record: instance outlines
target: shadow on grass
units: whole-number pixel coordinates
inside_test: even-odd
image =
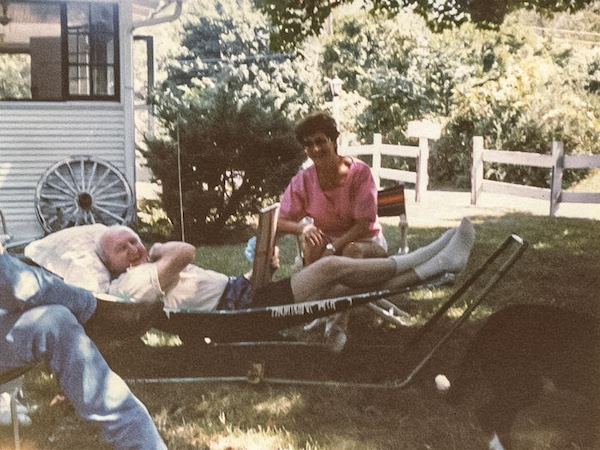
[[[581,219],[567,219],[512,214],[500,217],[471,217],[477,236],[468,269],[457,282],[465,280],[510,233],[516,233],[531,244],[523,256],[485,299],[469,320],[434,356],[412,383],[404,389],[357,389],[314,386],[274,385],[239,383],[195,383],[131,384],[132,388],[150,410],[171,449],[328,449],[459,449],[485,449],[487,445],[472,412],[487,396],[486,386],[475,376],[472,381],[472,394],[458,407],[449,406],[436,392],[433,381],[436,374],[455,371],[471,338],[490,314],[510,304],[529,303],[556,305],[600,316],[598,293],[600,289],[600,245],[597,222]],[[264,362],[267,375],[296,378],[303,377],[360,381],[392,380],[403,375],[415,359],[404,347],[416,329],[392,327],[362,308],[352,312],[349,347],[341,355],[333,355],[322,349],[296,348],[270,348],[148,347],[137,341],[105,347],[103,351],[115,371],[125,377],[194,377],[214,375],[245,375],[250,361]],[[514,428],[513,436],[517,450],[594,448],[589,440],[589,422],[580,418],[590,414],[586,401],[567,392],[558,392],[549,395],[532,409],[523,412]],[[33,371],[27,378],[25,401],[41,405],[33,417],[34,425],[22,431],[29,449],[55,449],[104,448],[94,429],[82,424],[68,406],[48,406],[58,390],[55,380],[41,372]],[[417,317],[417,327],[429,318],[454,288],[424,293],[414,298],[408,311]],[[237,253],[242,259],[243,245],[226,247],[227,255],[221,255],[218,248],[199,249],[199,263],[204,252],[210,252],[211,269],[227,272],[227,260]],[[409,229],[409,244],[412,250],[437,238],[445,230],[434,228],[420,229],[413,227]],[[280,240],[284,262],[294,256],[293,240]],[[442,332],[460,310],[460,304],[441,323]],[[0,447],[10,440],[10,430],[3,427],[0,431]],[[397,246],[393,232],[386,231],[392,252]]]

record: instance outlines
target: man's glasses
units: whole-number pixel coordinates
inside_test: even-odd
[[[320,137],[313,140],[304,140],[302,144],[303,145],[303,149],[307,150],[313,148],[313,146],[317,146],[317,147],[321,148],[330,142],[329,138]]]

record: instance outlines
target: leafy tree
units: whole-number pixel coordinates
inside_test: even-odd
[[[462,64],[470,67],[469,76],[456,82],[453,111],[447,119],[452,126],[448,126],[445,135],[436,145],[432,160],[434,175],[440,181],[450,181],[449,174],[443,174],[443,167],[456,160],[458,148],[463,156],[457,174],[467,188],[468,170],[470,164],[471,138],[474,134],[486,137],[488,148],[549,154],[552,140],[564,141],[566,153],[597,153],[595,142],[600,131],[600,119],[597,114],[600,98],[586,89],[589,68],[600,56],[597,50],[586,48],[576,48],[568,43],[558,43],[533,31],[522,17],[513,16],[498,32],[483,32],[463,26],[461,36],[471,40],[471,54]],[[550,175],[548,170],[513,166],[491,165],[487,169],[487,177],[504,181],[547,187]],[[582,171],[568,173],[564,178],[567,185],[586,174]]]
[[[483,27],[495,27],[503,23],[505,17],[512,12],[523,9],[531,10],[548,16],[558,12],[573,12],[578,11],[593,3],[593,0],[531,0],[527,1],[511,0],[371,0],[363,2],[363,8],[370,13],[383,12],[393,17],[402,11],[411,11],[423,17],[429,27],[435,31],[439,31],[471,21]],[[256,0],[256,5],[270,17],[275,27],[272,42],[276,48],[289,48],[311,36],[318,35],[327,19],[334,10],[357,3],[353,0],[307,0],[303,1],[291,0]]]
[[[423,20],[407,13],[385,20],[362,13],[335,16],[334,35],[328,37],[325,46],[323,67],[328,71],[336,71],[343,80],[346,91],[342,100],[352,97],[361,108],[344,109],[344,121],[360,140],[370,142],[373,132],[383,133],[385,140],[393,143],[406,141],[404,134],[408,120],[427,118],[446,124],[444,135],[435,145],[430,162],[430,178],[435,185],[469,186],[473,134],[484,135],[490,148],[548,153],[551,140],[562,140],[568,153],[595,153],[600,121],[597,113],[599,97],[595,92],[600,53],[594,49],[554,40],[537,32],[529,24],[541,25],[537,15],[512,14],[498,30],[483,30],[466,23],[456,29],[434,33],[423,26]],[[490,176],[507,181],[547,186],[548,170],[490,167]],[[403,168],[412,163],[397,158],[396,167]],[[565,180],[572,181],[576,178],[571,173]],[[591,28],[594,22],[588,19]]]
[[[269,115],[278,111],[290,121],[324,104],[324,78],[336,74],[344,81],[341,127],[361,141],[371,141],[373,132],[383,133],[385,142],[405,142],[404,131],[409,120],[427,118],[446,124],[442,139],[436,142],[430,160],[430,178],[434,184],[468,188],[473,135],[484,135],[490,148],[548,153],[551,140],[563,140],[567,153],[597,153],[596,143],[599,130],[600,51],[563,42],[530,27],[549,25],[548,19],[532,12],[520,11],[502,17],[503,23],[493,30],[466,22],[457,27],[433,31],[425,25],[430,17],[399,10],[390,15],[382,7],[370,12],[350,8],[338,9],[327,33],[309,40],[295,52],[275,53],[269,36],[276,36],[267,21],[244,0],[194,0],[195,10],[182,28],[182,49],[157,95],[157,109],[171,138],[162,143],[173,152],[177,128],[199,128],[198,120],[208,120],[225,97],[233,112],[254,107]],[[539,185],[546,183],[547,171],[489,166],[488,175],[500,180]],[[582,9],[576,16],[558,15],[556,21],[571,29],[576,22],[591,31],[598,29],[597,9]],[[185,189],[186,210],[209,198],[204,184]],[[177,223],[179,213],[172,198],[169,216]],[[231,216],[224,226],[229,229],[245,221]],[[295,2],[295,6],[321,8],[321,2]],[[216,208],[225,208],[225,203],[216,196],[212,199]],[[173,178],[176,172],[172,168],[161,176]],[[283,1],[274,6],[271,16],[287,2]],[[535,9],[544,5],[537,2],[526,4]],[[517,4],[507,0],[507,11]],[[403,168],[407,162],[401,160],[396,163]],[[575,10],[584,4],[573,3]],[[558,2],[557,11],[565,6]],[[178,192],[174,187],[164,191]],[[343,1],[329,6],[347,4]]]
[[[17,54],[0,54],[0,99],[16,99],[31,98],[30,85],[30,64],[28,56]]]
[[[189,5],[188,20],[182,24],[181,39],[182,51],[167,68],[168,78],[160,90],[180,99],[184,104],[199,95],[213,95],[216,90],[225,89],[241,103],[253,99],[267,109],[276,108],[282,112],[293,121],[311,110],[319,103],[324,80],[314,77],[318,71],[318,54],[309,47],[304,49],[302,58],[298,58],[296,53],[271,52],[270,47],[270,37],[271,27],[266,17],[255,9],[250,0],[197,0]],[[164,102],[165,96],[161,95],[156,102]]]
[[[298,169],[303,159],[303,153],[294,138],[293,127],[281,113],[275,110],[266,111],[255,101],[249,101],[240,106],[227,91],[220,90],[213,102],[194,103],[187,109],[181,109],[179,119],[170,132],[170,139],[147,139],[148,149],[145,153],[150,168],[163,185],[163,203],[166,213],[174,224],[176,235],[180,235],[181,230],[179,189],[180,175],[186,240],[196,244],[203,243],[219,243],[231,238],[235,234],[237,238],[246,236],[240,233],[261,206],[277,198],[291,177]]]
[[[292,122],[314,108],[320,98],[321,82],[315,75],[318,53],[307,47],[302,61],[293,54],[272,53],[269,49],[270,28],[265,16],[253,9],[251,0],[197,0],[190,3],[187,19],[181,26],[181,50],[167,67],[167,77],[155,92],[154,100],[157,115],[166,131],[167,137],[147,140],[147,163],[163,186],[163,199],[166,211],[178,234],[180,227],[177,160],[177,141],[182,160],[183,200],[186,237],[195,242],[219,242],[247,225],[249,217],[255,214],[258,207],[279,196],[292,175],[297,171],[304,157],[294,138]]]
[[[373,132],[382,133],[389,142],[402,142],[406,140],[404,136],[408,121],[432,115],[436,117],[449,116],[455,80],[460,61],[456,56],[452,46],[447,45],[447,38],[435,35],[424,27],[424,21],[414,14],[402,13],[391,19],[370,16],[364,12],[336,18],[335,33],[325,45],[323,66],[326,71],[338,73],[345,82],[345,88],[356,93],[365,99],[364,107],[361,111],[354,110],[354,117],[345,119],[357,122],[354,130],[361,139],[369,139]]]

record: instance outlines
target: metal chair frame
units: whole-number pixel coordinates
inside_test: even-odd
[[[303,380],[284,380],[265,377],[265,371],[261,369],[259,375],[253,374],[245,379],[261,382],[309,384],[330,384],[372,388],[376,387],[399,388],[406,386],[431,358],[434,354],[469,317],[495,285],[501,280],[527,247],[527,243],[518,236],[513,234],[508,237],[498,248],[452,295],[420,330],[411,344],[418,345],[435,329],[435,325],[451,307],[469,295],[473,298],[465,300],[466,309],[443,336],[435,341],[408,375],[404,378],[388,383],[350,383]],[[200,330],[210,322],[217,323],[215,329],[234,329],[248,319],[257,318],[274,321],[282,329],[311,321],[315,318],[322,317],[360,305],[369,305],[386,298],[390,298],[419,289],[430,288],[446,284],[452,281],[453,277],[442,277],[424,285],[404,288],[400,290],[386,290],[334,299],[321,300],[279,307],[256,308],[239,311],[212,311],[174,310],[166,311],[172,330],[176,331],[178,326],[185,325]],[[261,230],[258,234],[254,269],[263,272],[262,281],[270,280],[270,272],[268,268],[275,243],[275,236],[278,208],[278,203],[262,210],[259,222]],[[402,320],[398,317],[406,314],[398,305],[384,299],[383,307],[377,306],[382,316],[392,316],[391,322],[397,325],[402,325]],[[213,345],[261,345],[265,342],[247,342],[240,340],[236,342],[222,343],[213,343]],[[268,345],[295,345],[288,341],[268,342]],[[231,377],[232,381],[240,381],[239,377]],[[481,287],[482,280],[487,278]]]
[[[251,369],[246,377],[218,377],[174,379],[136,379],[131,381],[156,383],[175,381],[193,382],[212,381],[247,381],[251,383],[260,383],[344,386],[362,388],[385,388],[400,389],[407,386],[431,359],[434,355],[468,319],[472,313],[521,256],[527,247],[527,243],[517,235],[511,234],[488,258],[449,298],[416,334],[408,344],[412,348],[425,347],[418,361],[405,377],[383,383],[363,383],[317,380],[307,380],[272,378],[266,376],[266,370],[260,363],[251,365]],[[293,305],[298,314],[292,309],[283,312],[291,316],[285,325],[294,326],[345,309],[370,303],[383,298],[390,298],[420,289],[427,289],[446,284],[454,279],[446,276],[429,283],[393,291],[385,290],[334,299],[322,300]],[[219,311],[203,312],[190,310],[180,311],[173,310],[169,312],[174,323],[179,321],[200,330],[205,329],[207,324],[213,321],[219,321],[217,329],[233,329],[253,317],[277,319],[277,311],[283,307],[270,307],[236,311]],[[465,308],[461,315],[452,322],[450,327],[439,337],[435,335],[436,325],[449,309],[460,302],[464,302]],[[254,342],[240,340],[236,342],[210,343],[215,346],[295,346],[297,342],[282,341]],[[342,307],[338,309],[334,306],[334,301],[339,301]],[[300,312],[307,311],[311,313],[309,317]],[[426,342],[428,337],[433,341]]]
[[[29,368],[20,368],[0,373],[0,393],[8,393],[10,397],[10,407],[12,424],[13,428],[14,446],[15,450],[20,450],[20,431],[17,410],[17,398],[22,395],[25,373],[29,371]]]

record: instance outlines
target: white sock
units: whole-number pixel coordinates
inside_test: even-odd
[[[422,247],[410,253],[390,256],[396,264],[396,275],[407,270],[412,269],[429,260],[445,248],[458,229],[452,228],[443,233],[441,237],[424,247]]]
[[[422,281],[442,274],[447,272],[456,273],[462,271],[466,266],[475,237],[475,232],[471,223],[467,218],[463,218],[456,232],[445,248],[435,256],[415,268],[415,272]]]

